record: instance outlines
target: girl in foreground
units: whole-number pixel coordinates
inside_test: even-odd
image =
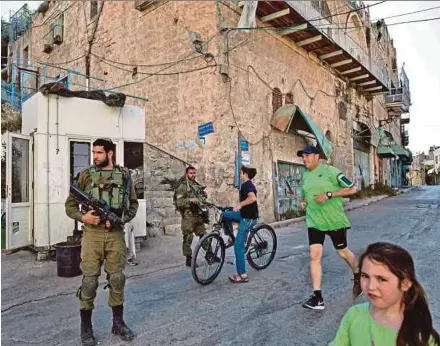
[[[361,285],[363,292],[368,297],[369,303],[356,305],[349,309],[343,318],[335,339],[330,345],[335,346],[440,346],[440,337],[433,327],[432,319],[425,293],[423,288],[416,278],[413,259],[407,251],[399,246],[388,243],[375,243],[369,245],[365,253],[360,257],[359,264],[361,271]]]

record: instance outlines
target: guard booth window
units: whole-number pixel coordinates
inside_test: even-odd
[[[144,199],[144,188],[143,165],[144,160],[143,157],[143,143],[133,142],[124,142],[124,166],[130,169],[133,182],[136,192],[138,199]]]
[[[91,158],[91,146],[89,142],[79,142],[72,141],[70,144],[70,182],[72,185],[73,180],[80,171],[90,166]]]
[[[20,203],[29,202],[29,154],[28,141],[24,139],[18,138],[12,138],[12,176],[11,185],[12,203]]]

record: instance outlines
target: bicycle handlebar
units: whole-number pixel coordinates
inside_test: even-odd
[[[206,206],[211,208],[215,208],[223,212],[233,210],[233,207],[229,206],[220,206],[209,202],[205,202],[201,204],[207,205]]]

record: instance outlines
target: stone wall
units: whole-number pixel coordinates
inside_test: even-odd
[[[353,177],[353,147],[352,130],[354,121],[362,122],[372,128],[379,126],[379,120],[387,117],[382,95],[375,101],[356,90],[315,56],[298,47],[290,40],[271,31],[257,31],[220,33],[219,27],[236,27],[241,11],[236,4],[225,2],[159,2],[142,11],[136,10],[132,1],[118,2],[105,2],[96,29],[97,17],[90,19],[90,2],[59,2],[52,4],[45,16],[39,15],[34,23],[33,36],[33,56],[45,61],[59,62],[70,61],[63,66],[85,73],[87,60],[84,56],[92,41],[89,73],[106,81],[91,81],[91,88],[106,88],[146,98],[148,102],[131,98],[126,101],[146,108],[146,142],[198,168],[198,180],[206,185],[209,196],[218,203],[235,204],[238,194],[234,186],[234,171],[239,129],[250,145],[250,161],[258,170],[256,181],[262,218],[266,221],[273,220],[275,206],[273,165],[279,160],[300,164],[295,152],[307,143],[305,138],[292,134],[281,133],[269,125],[273,115],[272,98],[274,88],[280,88],[284,104],[288,94],[293,96],[293,102],[311,117],[331,139],[334,149],[330,162]],[[149,146],[145,147],[145,177],[146,189],[155,189],[162,175],[181,176],[184,164]],[[64,11],[64,41],[49,54],[42,53],[42,37],[46,21],[59,11]],[[198,138],[197,127],[205,122],[214,122],[214,133],[207,135],[203,142]],[[197,32],[203,42],[202,54],[197,52],[190,38],[190,32]],[[73,89],[85,83],[84,78],[77,75]],[[229,68],[226,76],[219,73],[221,63]],[[371,175],[375,176],[373,163]]]
[[[179,178],[184,174],[187,164],[181,160],[163,151],[156,147],[146,144],[144,147],[144,179],[145,191],[159,191],[163,188],[161,187],[164,178],[175,179]]]

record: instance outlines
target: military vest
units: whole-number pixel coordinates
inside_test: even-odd
[[[105,201],[111,208],[122,211],[124,209],[126,190],[124,182],[124,169],[116,164],[113,170],[97,170],[95,166],[93,166],[88,169],[92,183],[87,188],[87,192],[97,199]]]

